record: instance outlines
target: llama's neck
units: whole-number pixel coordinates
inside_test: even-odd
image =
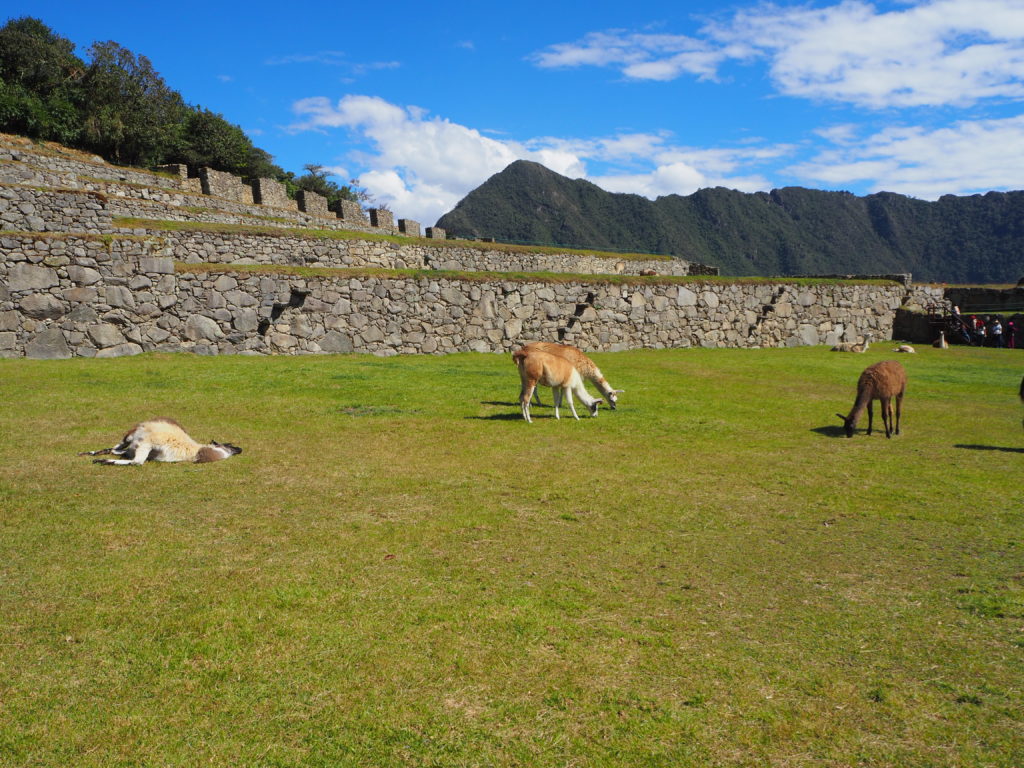
[[[852,409],[847,417],[847,421],[855,427],[861,416],[874,396],[874,391],[873,387],[867,386],[858,390],[858,394]]]

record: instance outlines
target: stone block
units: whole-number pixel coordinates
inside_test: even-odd
[[[74,265],[66,267],[67,274],[70,280],[81,285],[91,285],[101,281],[101,275],[96,269]]]
[[[339,201],[337,213],[339,219],[346,223],[359,226],[364,226],[368,223],[368,219],[361,206],[356,202],[348,200]]]
[[[298,204],[299,210],[313,216],[327,217],[331,214],[328,210],[326,198],[314,192],[306,190],[299,190],[296,197]]]
[[[438,227],[427,227],[425,231],[426,238],[433,239],[445,240],[447,236],[446,230]]]
[[[261,205],[287,209],[296,210],[295,202],[288,197],[284,183],[268,178],[261,178],[254,181],[252,185],[254,202]]]
[[[421,237],[421,228],[420,223],[413,220],[405,219],[398,219],[398,227],[400,232],[410,237]]]
[[[210,318],[201,315],[193,314],[188,319],[185,324],[185,334],[188,339],[192,341],[210,340],[212,341],[221,338],[223,334],[218,324]]]
[[[126,339],[119,329],[112,324],[106,323],[102,323],[90,326],[87,330],[89,336],[97,346],[101,348],[110,347],[125,343]]]
[[[394,230],[394,218],[391,211],[384,209],[369,209],[369,213],[370,223],[372,227]]]
[[[56,271],[50,268],[32,265],[19,262],[8,269],[7,286],[11,293],[30,290],[36,291],[48,289],[57,285],[59,281]]]
[[[61,329],[51,328],[43,331],[30,340],[26,345],[25,350],[26,357],[36,359],[66,359],[72,357],[72,352]]]
[[[27,315],[35,319],[55,319],[63,315],[65,311],[63,304],[51,294],[31,294],[23,299],[20,303],[21,310]]]

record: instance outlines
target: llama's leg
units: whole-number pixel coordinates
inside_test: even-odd
[[[95,459],[93,463],[109,465],[141,465],[146,461],[154,447],[149,442],[143,442],[135,446],[133,458],[129,459]]]
[[[567,388],[565,392],[567,396],[569,405],[573,416],[576,420],[579,420],[576,410],[574,406],[574,400],[572,390],[571,388]]]
[[[895,432],[898,436],[900,432],[901,415],[902,405],[903,393],[901,391],[896,397],[896,417]]]
[[[542,404],[539,397],[539,388],[535,388],[533,396],[535,401],[538,406],[541,406]]]
[[[115,450],[112,448],[106,448],[102,449],[93,451],[86,451],[78,453],[77,455],[82,456],[87,456],[105,455],[110,454]]]
[[[555,386],[552,391],[555,411],[555,418],[560,420],[560,415],[559,411],[562,401],[563,392],[561,388]]]
[[[868,412],[868,427],[867,434],[870,435],[872,434],[873,424],[873,400],[869,400],[867,408]]]
[[[520,396],[521,410],[523,417],[528,423],[532,423],[530,415],[530,399],[535,389],[535,385],[530,385],[524,383],[524,385]]]
[[[880,398],[880,405],[881,413],[885,435],[887,439],[891,437],[892,427],[892,404],[891,399],[887,397]]]

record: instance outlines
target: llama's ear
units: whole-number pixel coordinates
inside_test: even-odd
[[[844,423],[846,422],[846,418],[843,414],[837,413],[836,414]]]
[[[624,392],[626,390],[618,389],[614,389],[616,390],[612,390],[612,394],[620,394]]]

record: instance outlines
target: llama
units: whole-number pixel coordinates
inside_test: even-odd
[[[831,348],[831,351],[846,352],[863,353],[868,350],[870,343],[873,339],[873,333],[866,334],[862,343],[844,342],[840,342]]]
[[[538,350],[561,357],[567,360],[573,365],[583,378],[594,384],[607,401],[609,406],[612,410],[616,410],[618,395],[625,390],[617,390],[612,388],[596,365],[583,351],[572,345],[560,344],[539,341],[526,343],[521,349],[527,351]],[[541,404],[539,394],[534,390],[537,404]]]
[[[908,353],[913,354],[917,352],[911,345],[903,344],[898,347],[893,349],[894,352],[901,353]]]
[[[138,423],[127,432],[119,443],[112,448],[83,452],[79,454],[92,456],[110,454],[126,457],[117,459],[95,459],[94,463],[110,465],[141,465],[147,461],[204,463],[222,460],[241,453],[242,449],[231,444],[213,442],[203,445],[193,440],[175,420],[161,418]]]
[[[933,342],[932,346],[936,348],[943,349],[948,349],[949,345],[945,337],[944,330],[940,330],[939,337]]]
[[[870,366],[863,371],[858,380],[856,399],[852,409],[848,415],[837,414],[844,423],[847,438],[852,437],[858,421],[865,408],[867,408],[869,421],[867,435],[871,435],[873,426],[873,400],[880,400],[882,416],[886,437],[900,433],[900,426],[902,402],[906,387],[906,372],[899,362],[890,360],[877,363]],[[893,399],[895,399],[895,420],[893,412]]]
[[[563,395],[567,394],[569,406],[574,418],[580,419],[574,407],[573,395],[575,394],[590,411],[592,417],[596,417],[601,399],[593,398],[587,393],[579,372],[567,359],[539,350],[521,350],[514,352],[512,357],[519,370],[521,381],[520,403],[523,416],[528,423],[532,423],[530,415],[530,399],[538,383],[552,387],[556,420],[560,418],[559,411]]]

